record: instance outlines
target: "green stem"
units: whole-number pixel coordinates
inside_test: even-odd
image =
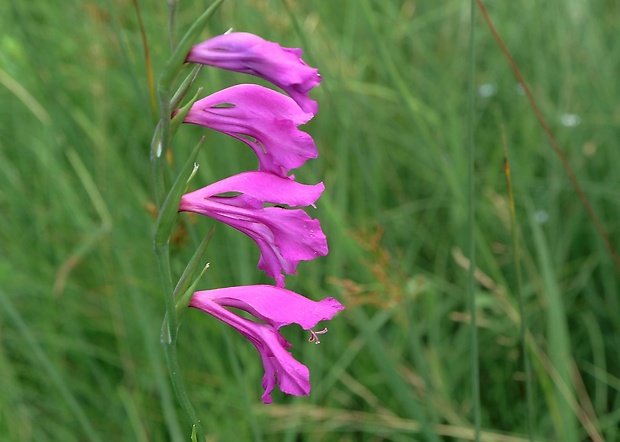
[[[526,338],[528,327],[524,309],[524,293],[522,287],[522,279],[518,238],[518,231],[516,221],[516,216],[515,203],[510,170],[505,133],[502,129],[502,137],[504,152],[504,169],[507,186],[512,240],[513,255],[516,277],[518,308],[520,319],[520,338],[522,347],[525,377],[525,381],[527,412],[527,424],[529,440],[534,442],[533,413],[533,400],[532,371]]]
[[[163,202],[165,194],[165,182],[164,169],[165,163],[161,160],[163,149],[163,134],[162,127],[164,123],[160,120],[155,130],[152,142],[151,143],[151,148],[150,157],[155,203],[158,209],[160,208]]]
[[[198,436],[198,440],[204,440],[204,431],[201,424],[191,403],[181,376],[177,355],[176,346],[178,323],[174,298],[172,294],[173,290],[170,267],[169,245],[167,240],[164,244],[155,244],[155,253],[160,281],[164,295],[166,310],[166,314],[162,326],[162,331],[161,340],[171,380],[176,396],[184,410],[195,427]]]
[[[174,50],[167,62],[160,76],[157,87],[157,95],[161,118],[151,146],[151,158],[155,191],[155,199],[159,208],[164,198],[164,170],[166,155],[170,140],[170,126],[172,86],[185,61],[188,52],[206,24],[224,0],[215,0],[211,6],[193,23]],[[171,2],[175,7],[178,2]]]
[[[470,328],[471,334],[471,373],[472,395],[475,431],[475,441],[480,442],[480,429],[481,425],[480,400],[479,363],[478,337],[475,292],[476,287],[475,278],[476,261],[475,256],[475,171],[474,167],[475,153],[474,128],[475,97],[474,91],[475,55],[475,42],[474,38],[475,22],[475,1],[471,0],[470,9],[469,69],[468,74],[468,103],[467,124],[468,168],[468,233],[469,238],[468,251],[469,258],[468,289],[469,306],[471,318]]]
[[[177,33],[177,16],[179,0],[168,0],[168,30],[170,38],[170,47],[172,52],[174,52],[177,43],[176,39]]]
[[[185,58],[192,44],[223,0],[216,0],[192,25],[177,45],[176,40],[176,20],[178,1],[172,0],[169,4],[169,13],[170,39],[173,52],[162,72],[157,85],[157,99],[159,107],[160,119],[153,138],[150,156],[154,191],[156,204],[161,213],[170,202],[166,200],[166,187],[165,177],[166,155],[171,139],[170,121],[171,109],[172,87],[185,62]],[[171,230],[166,221],[167,217],[159,216],[154,241],[154,249],[161,286],[165,301],[166,313],[162,326],[162,343],[172,385],[178,400],[194,426],[198,441],[205,439],[203,428],[190,401],[181,376],[176,347],[178,320],[175,304],[169,249],[170,235]],[[165,225],[161,225],[162,218]]]

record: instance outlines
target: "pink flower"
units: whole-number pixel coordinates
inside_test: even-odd
[[[289,97],[262,86],[247,84],[233,86],[217,92],[194,103],[184,121],[190,123],[207,127],[241,140],[254,150],[259,160],[260,170],[286,176],[290,170],[299,167],[309,159],[319,156],[312,136],[296,128],[311,119],[313,115],[302,111]]]
[[[295,48],[284,48],[276,43],[267,41],[253,34],[240,32],[232,32],[223,35],[217,36],[192,47],[186,59],[187,62],[193,62],[257,76],[270,82],[282,89],[306,112],[317,113],[318,109],[317,103],[309,98],[308,92],[320,83],[321,79],[317,69],[309,67],[301,58],[302,50]]]
[[[319,197],[324,189],[324,184],[306,185],[268,173],[257,171],[252,171],[235,175],[183,196],[180,204],[179,211],[193,212],[207,216],[227,224],[251,237],[257,244],[261,252],[258,267],[270,277],[275,278],[278,287],[284,287],[284,274],[296,274],[296,267],[301,260],[311,260],[319,256],[325,256],[328,252],[327,242],[318,220],[311,219],[302,209],[288,209],[281,207],[264,207],[265,203],[293,206],[303,206],[312,205]],[[229,192],[240,193],[234,196],[216,196]]]
[[[264,403],[272,403],[271,393],[277,383],[282,392],[296,396],[309,395],[311,389],[308,368],[296,360],[286,349],[292,347],[277,330],[281,327],[295,323],[308,330],[315,326],[319,321],[331,319],[336,313],[345,308],[334,298],[327,298],[317,302],[306,298],[292,291],[267,285],[232,287],[195,292],[189,305],[201,310],[230,325],[250,340],[257,349],[261,357],[265,371],[262,383],[264,390],[262,398]],[[264,323],[258,322],[241,317],[224,307],[232,307],[246,311]]]

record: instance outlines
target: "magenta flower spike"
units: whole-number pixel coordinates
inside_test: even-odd
[[[267,285],[250,286],[232,287],[195,292],[189,306],[201,310],[230,325],[252,342],[259,352],[264,366],[265,372],[262,382],[264,393],[262,397],[263,402],[267,404],[272,402],[271,393],[277,383],[282,392],[295,396],[309,395],[311,387],[308,368],[296,360],[286,349],[292,347],[278,331],[280,327],[296,323],[308,331],[320,321],[332,319],[335,314],[344,308],[335,298],[327,298],[317,302],[306,298],[292,291]],[[249,313],[263,323],[241,317],[224,307],[237,308]],[[316,337],[315,332],[311,331],[312,337]]]
[[[192,47],[185,62],[192,62],[253,75],[265,79],[285,91],[306,112],[316,114],[318,110],[318,104],[309,98],[308,92],[319,84],[321,80],[318,70],[309,66],[301,59],[302,50],[297,48],[285,48],[276,43],[267,41],[253,34],[241,32],[232,32],[212,38]]]
[[[311,260],[319,256],[325,256],[328,252],[327,242],[318,220],[311,219],[302,209],[288,209],[281,207],[265,207],[265,203],[293,206],[302,206],[313,205],[324,190],[323,184],[306,185],[268,173],[257,171],[252,171],[235,175],[185,195],[181,199],[179,211],[198,213],[225,223],[251,237],[257,244],[262,254],[257,267],[276,280],[277,287],[284,287],[284,274],[295,274],[298,263],[303,260]],[[239,193],[234,196],[217,196],[229,192]]]
[[[309,159],[316,158],[318,154],[314,141],[310,135],[298,129],[298,126],[309,121],[314,115],[302,111],[291,98],[270,89],[258,85],[242,84],[219,91],[194,103],[186,117],[184,122],[208,127],[238,139],[253,149],[259,160],[259,170],[274,173],[281,176],[286,176],[290,170],[299,167]]]

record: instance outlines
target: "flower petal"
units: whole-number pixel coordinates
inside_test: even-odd
[[[285,274],[296,274],[296,267],[300,261],[308,261],[328,254],[328,247],[326,238],[321,228],[319,221],[311,219],[303,210],[290,210],[274,207],[264,208],[264,215],[260,218],[269,231],[258,226],[254,232],[264,243],[257,242],[261,251],[261,257],[258,264],[258,268],[264,271],[267,275],[276,278],[279,287],[284,287],[284,278],[280,273],[281,269]],[[283,266],[283,259],[288,265]]]
[[[281,326],[296,323],[308,330],[322,320],[329,320],[339,311],[345,308],[334,298],[327,298],[317,302],[306,298],[292,291],[265,285],[231,287],[195,292],[189,305],[201,310],[232,326],[252,342],[260,354],[265,370],[262,382],[264,393],[262,398],[265,403],[272,403],[271,392],[277,383],[284,393],[300,396],[310,394],[309,370],[304,365],[295,360],[287,350],[291,346],[277,330]],[[266,322],[266,324],[255,322],[239,316],[224,307],[239,308]]]
[[[277,331],[270,327],[258,323],[256,330],[262,338],[262,346],[254,344],[261,356],[265,372],[262,382],[263,387],[265,391],[262,397],[263,402],[267,404],[272,402],[270,393],[274,388],[277,382],[281,391],[287,394],[298,396],[308,396],[311,390],[310,375],[308,368],[296,360],[285,348],[281,343],[282,339],[286,342]]]
[[[270,82],[279,87],[292,97],[304,111],[316,114],[318,110],[317,103],[309,98],[308,92],[320,83],[321,79],[317,69],[310,67],[301,59],[302,51],[296,48],[284,48],[276,43],[267,41],[253,34],[240,32],[233,32],[217,36],[192,47],[186,59],[187,62],[193,62],[257,76]]]
[[[309,159],[316,158],[318,154],[314,141],[310,135],[298,129],[298,126],[309,121],[313,115],[302,111],[289,97],[262,86],[247,84],[241,84],[219,91],[198,101],[193,104],[184,121],[189,123],[208,127],[238,139],[253,149],[259,159],[260,169],[285,177],[290,170],[299,167]]]
[[[270,277],[275,278],[279,288],[284,286],[284,274],[295,274],[298,263],[303,260],[311,260],[328,253],[327,241],[319,222],[309,217],[303,210],[278,207],[263,207],[264,202],[288,204],[312,204],[324,189],[322,183],[312,186],[299,183],[262,172],[248,172],[236,176],[219,182],[183,196],[178,210],[198,213],[223,222],[251,237],[257,244],[261,252],[258,267]],[[249,192],[231,197],[220,197],[211,195],[237,191]],[[273,188],[269,188],[268,184],[273,184]]]
[[[261,357],[265,371],[262,382],[264,393],[262,397],[264,403],[272,403],[271,392],[277,383],[283,393],[299,396],[309,395],[310,390],[309,369],[299,362],[285,349],[291,346],[274,327],[266,324],[262,324],[240,317],[219,305],[210,298],[208,291],[194,293],[190,306],[201,310],[230,325],[246,337],[257,349]]]
[[[295,323],[307,330],[317,325],[320,321],[332,319],[336,313],[345,308],[335,299],[330,297],[319,301],[314,301],[289,290],[268,285],[256,285],[252,286],[231,287],[209,290],[209,296],[221,305],[238,308],[247,312],[278,329],[283,326]]]
[[[308,185],[260,171],[249,171],[237,174],[206,186],[187,195],[194,195],[205,198],[230,192],[238,192],[266,203],[279,204],[285,204],[291,206],[305,206],[315,204],[325,188],[322,182],[315,185]]]

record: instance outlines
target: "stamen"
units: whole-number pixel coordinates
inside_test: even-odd
[[[327,328],[322,329],[324,330],[318,331],[310,330],[311,336],[308,341],[311,342],[313,342],[318,345],[319,343],[320,345],[320,341],[317,335],[321,334],[325,334],[328,330]]]

